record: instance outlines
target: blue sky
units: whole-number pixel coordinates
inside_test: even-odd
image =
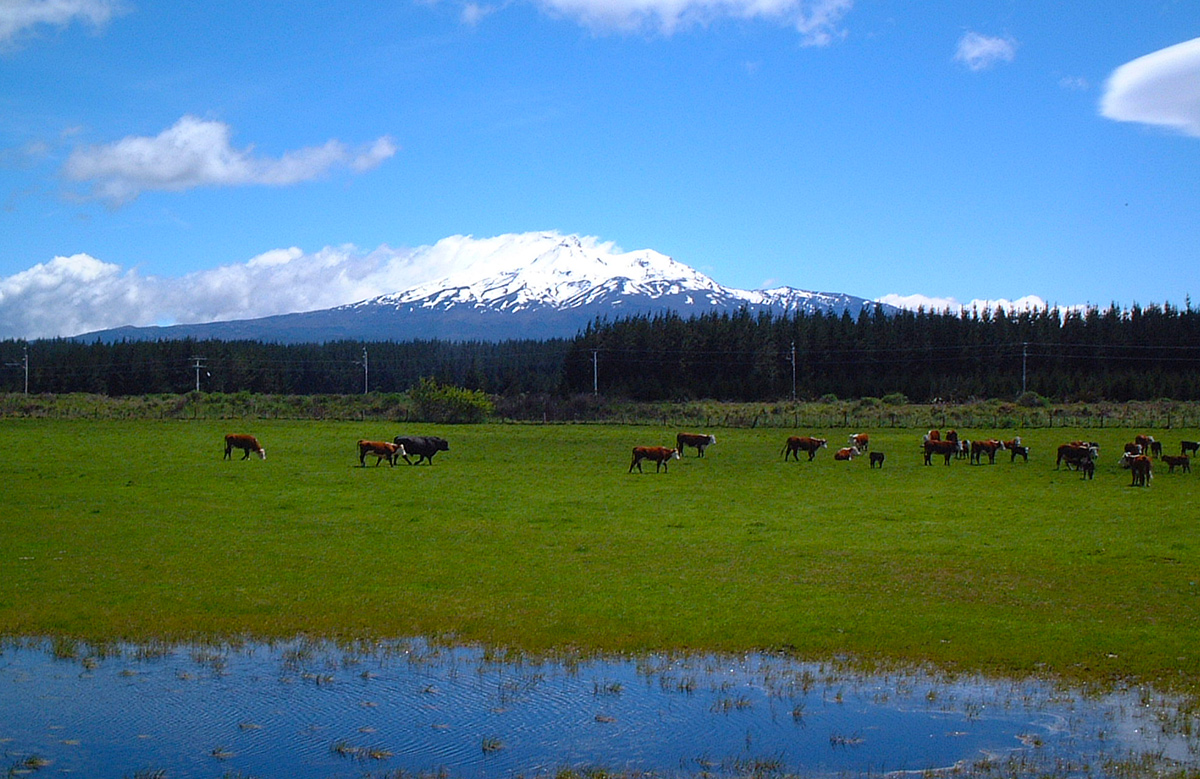
[[[402,261],[408,251],[449,236],[555,230],[663,252],[729,286],[751,289],[784,284],[804,289],[963,302],[1036,296],[1054,305],[1176,303],[1200,292],[1200,8],[1194,0],[1054,3],[978,0],[903,2],[892,0],[399,0],[389,3],[179,3],[148,0],[0,0],[0,337],[37,337],[116,325],[254,316],[348,302],[427,280]]]

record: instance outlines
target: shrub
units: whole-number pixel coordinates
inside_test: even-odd
[[[1035,392],[1031,391],[1027,391],[1020,395],[1016,401],[1017,405],[1026,408],[1039,408],[1048,406],[1050,402]]]
[[[897,392],[885,395],[881,398],[881,402],[890,406],[900,406],[907,405],[909,401],[905,394]]]
[[[481,391],[440,384],[432,378],[423,378],[416,387],[409,391],[409,395],[418,417],[427,421],[443,423],[478,423],[483,421],[494,412],[494,405],[487,395]]]

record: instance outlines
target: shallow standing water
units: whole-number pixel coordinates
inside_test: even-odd
[[[327,777],[400,776],[402,772],[486,778],[553,774],[564,768],[690,775],[862,775],[968,766],[1056,767],[1060,774],[1097,775],[1107,759],[1134,761],[1150,756],[1161,763],[1200,767],[1200,745],[1183,735],[1169,701],[1134,690],[1092,698],[1040,682],[1014,683],[971,678],[950,680],[917,671],[864,676],[834,663],[802,663],[777,656],[701,656],[542,662],[414,641],[348,647],[299,641],[279,644],[95,648],[38,642],[0,647],[0,772],[107,777]]]

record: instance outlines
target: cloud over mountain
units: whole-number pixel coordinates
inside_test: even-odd
[[[318,178],[341,166],[358,173],[370,170],[395,154],[397,147],[387,136],[353,149],[339,140],[330,140],[323,145],[290,151],[277,158],[255,157],[252,147],[237,149],[231,145],[232,128],[227,124],[187,115],[155,137],[130,136],[110,144],[77,148],[66,161],[62,171],[68,179],[89,186],[88,196],[119,205],[132,200],[145,191],[181,191],[204,186],[286,186]]]

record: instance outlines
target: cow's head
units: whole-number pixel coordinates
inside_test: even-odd
[[[670,450],[670,455],[668,459],[680,459],[681,455],[679,449],[675,448]]]
[[[265,460],[266,458],[265,449],[260,447],[258,450],[258,453],[260,457],[260,459]]]

